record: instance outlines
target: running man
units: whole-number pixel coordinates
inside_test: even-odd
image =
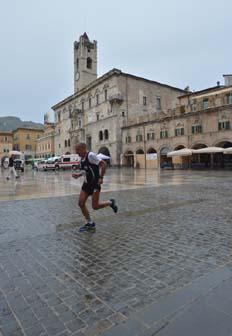
[[[111,199],[105,202],[99,203],[101,187],[103,183],[104,176],[106,171],[106,162],[98,158],[97,154],[87,151],[87,147],[85,143],[78,143],[76,146],[76,153],[81,157],[80,168],[80,172],[72,174],[73,178],[78,178],[83,175],[85,178],[79,197],[79,206],[87,222],[85,225],[80,228],[80,232],[86,231],[90,231],[94,232],[96,227],[95,223],[91,220],[89,212],[86,206],[86,202],[89,196],[92,196],[92,209],[97,210],[109,206],[110,206],[116,214],[118,210],[115,199],[111,198]]]

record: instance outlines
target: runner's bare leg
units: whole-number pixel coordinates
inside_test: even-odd
[[[99,203],[100,193],[100,191],[98,190],[94,192],[92,196],[92,207],[94,210],[98,210],[99,209],[104,208],[111,205],[111,202],[108,201],[106,202]]]
[[[88,210],[86,206],[86,202],[89,196],[89,194],[82,190],[81,191],[79,197],[79,202],[78,204],[81,210],[83,215],[86,219],[88,221],[90,221],[90,215]]]

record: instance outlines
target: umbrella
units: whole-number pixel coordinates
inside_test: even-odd
[[[193,150],[194,155],[195,153],[198,154],[202,154],[207,153],[205,154],[212,153],[219,153],[224,151],[224,148],[218,147],[204,147],[206,148],[202,148],[195,150]]]
[[[226,148],[223,150],[223,154],[232,154],[232,147],[228,147],[230,148]]]
[[[22,153],[18,151],[14,150],[13,150],[8,153],[11,155],[22,155]]]
[[[102,160],[110,159],[110,156],[107,156],[101,153],[97,154],[97,157]]]
[[[167,154],[168,157],[179,156],[188,156],[192,155],[193,151],[192,149],[187,148],[183,148],[183,149],[172,151]]]

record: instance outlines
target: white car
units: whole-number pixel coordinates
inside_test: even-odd
[[[39,170],[44,170],[45,165],[47,160],[43,159],[41,159],[41,160],[37,162],[34,164],[34,168],[38,171]]]
[[[45,163],[44,162],[43,170],[45,171],[50,170],[54,170],[55,172],[55,165],[57,161],[58,161],[60,157],[52,157],[48,159],[47,159]]]

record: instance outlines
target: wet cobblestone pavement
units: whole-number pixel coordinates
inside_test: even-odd
[[[96,234],[79,233],[77,228],[84,223],[77,205],[77,195],[9,201],[0,202],[0,331],[2,335],[18,335],[39,336],[55,335],[64,336],[119,335],[120,327],[126,325],[120,335],[159,335],[159,318],[154,330],[148,316],[155,305],[161,304],[171,296],[186,288],[200,279],[205,279],[213,274],[230,265],[232,253],[232,235],[231,222],[232,214],[231,201],[232,173],[215,172],[209,176],[200,173],[193,176],[182,173],[179,183],[161,183],[148,187],[143,185],[134,189],[124,187],[117,190],[103,192],[101,199],[107,199],[111,196],[117,199],[119,204],[119,213],[115,215],[109,207],[93,214],[97,224]],[[173,171],[166,174],[168,182]]]

